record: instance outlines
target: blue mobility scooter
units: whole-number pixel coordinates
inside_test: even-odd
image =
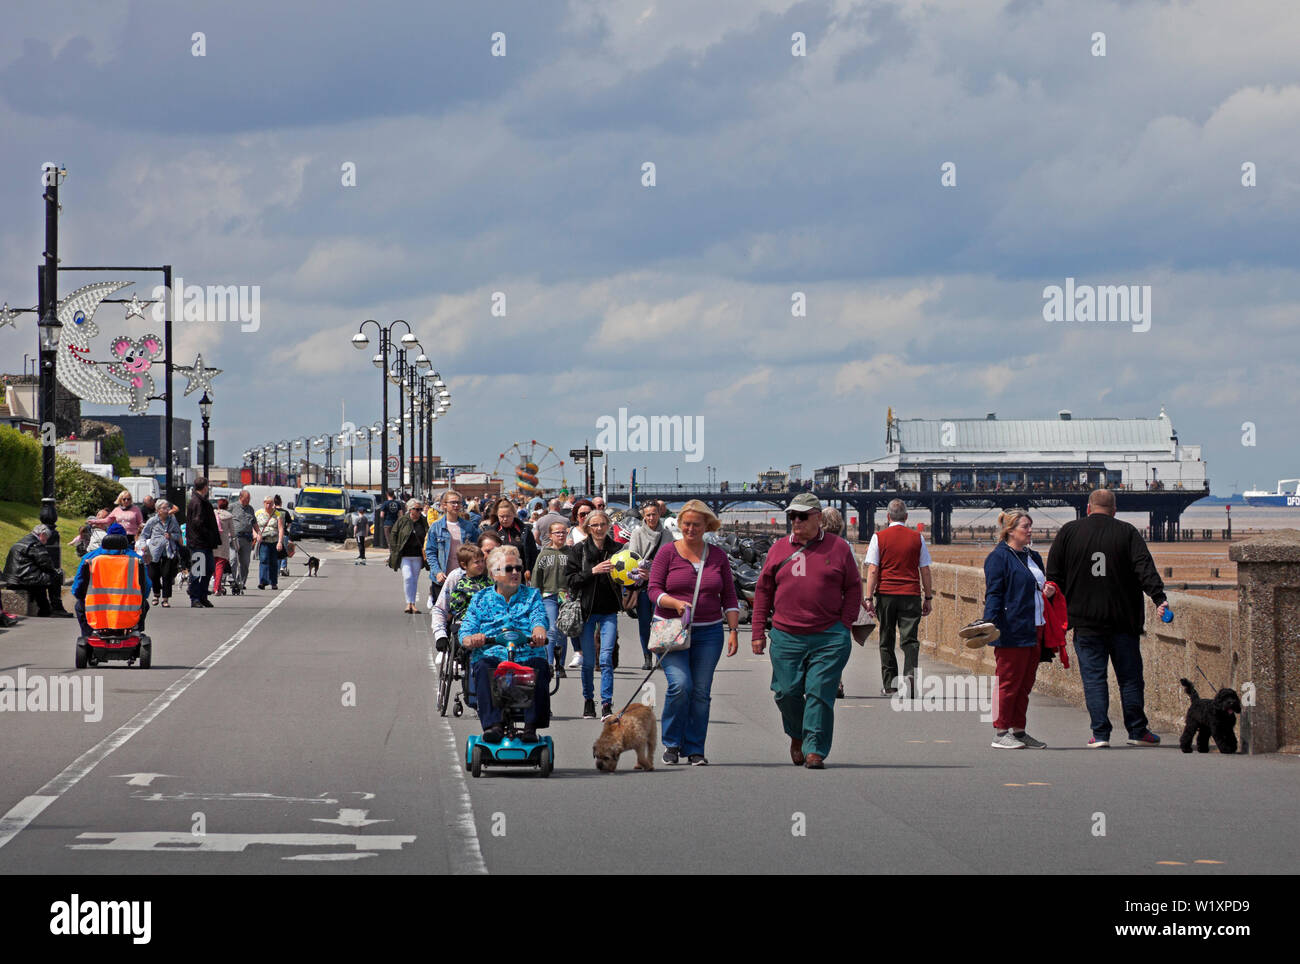
[[[494,669],[491,694],[479,694],[472,685],[468,695],[469,704],[475,708],[479,699],[487,698],[502,711],[502,719],[505,735],[498,744],[483,741],[481,733],[469,734],[465,748],[466,767],[476,779],[486,767],[536,767],[542,777],[549,777],[554,767],[554,744],[549,734],[534,742],[526,742],[521,738],[524,710],[532,705],[537,681],[534,669],[506,659]],[[512,658],[517,644],[522,645],[523,636],[513,632],[487,638],[487,645],[505,645]]]

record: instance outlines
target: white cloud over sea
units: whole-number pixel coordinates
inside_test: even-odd
[[[886,407],[908,416],[1154,415],[1165,404],[1184,442],[1203,444],[1215,490],[1297,474],[1292,410],[1300,399],[1299,251],[1300,6],[1279,0],[1075,4],[1057,0],[598,2],[169,3],[122,0],[106,3],[8,3],[0,17],[0,300],[30,306],[41,245],[40,163],[66,164],[61,241],[65,263],[172,263],[188,283],[261,285],[261,328],[181,331],[179,345],[220,368],[214,429],[222,463],[252,444],[333,429],[342,402],[355,422],[378,418],[375,368],[347,343],[362,318],[408,319],[454,391],[453,411],[435,433],[447,459],[491,467],[511,441],[538,438],[564,451],[595,435],[596,417],[618,411],[702,415],[709,421],[703,463],[738,481],[772,464],[816,466],[880,455]],[[1152,330],[1044,322],[1041,290],[1070,276],[1082,283],[1152,285]],[[15,372],[35,342],[30,315],[0,332],[0,367]],[[669,478],[681,455],[613,456],[619,476],[648,463],[652,480]],[[491,32],[507,34],[507,56],[490,57]],[[1257,424],[1259,445],[1241,446],[1242,422]],[[656,163],[656,187],[640,186],[642,162]],[[956,164],[956,187],[940,186],[940,164]],[[807,57],[790,56],[793,32],[807,35]],[[191,57],[192,32],[206,33],[206,57]],[[1090,55],[1094,31],[1106,32],[1106,57]],[[794,291],[806,294],[807,317],[791,317]],[[356,164],[357,187],[341,186],[343,163]],[[1242,163],[1254,163],[1258,186],[1242,187]],[[495,291],[507,297],[505,318],[489,313]]]

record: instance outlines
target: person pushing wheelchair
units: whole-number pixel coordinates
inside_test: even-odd
[[[536,681],[532,705],[524,710],[523,741],[537,742],[536,729],[549,727],[551,666],[547,655],[548,625],[541,594],[537,589],[521,585],[524,568],[518,548],[502,544],[488,555],[488,571],[495,585],[479,592],[473,597],[460,626],[460,645],[470,651],[470,670],[474,681],[478,714],[484,730],[483,741],[496,744],[505,737],[501,708],[494,706],[491,697],[493,675],[498,665],[508,658],[535,671]],[[512,656],[504,645],[486,645],[489,637],[495,637],[507,631],[527,634],[532,645],[517,646]]]

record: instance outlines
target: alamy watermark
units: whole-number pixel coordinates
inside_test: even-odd
[[[1129,324],[1134,332],[1147,332],[1151,326],[1151,285],[1076,285],[1074,277],[1066,277],[1064,286],[1050,285],[1043,289],[1044,304],[1041,317],[1048,322],[1089,322]]]
[[[260,285],[186,285],[179,275],[170,291],[164,286],[154,286],[152,295],[154,320],[162,323],[167,303],[171,305],[171,318],[189,322],[238,322],[243,332],[257,331],[260,327]]]
[[[28,674],[25,668],[19,668],[16,676],[0,675],[0,712],[82,712],[85,722],[98,723],[103,718],[103,693],[104,683],[102,675],[56,675]]]
[[[76,892],[66,901],[56,901],[50,905],[50,934],[58,936],[102,935],[131,937],[134,944],[148,944],[151,939],[151,900],[131,900],[109,901],[82,900]]]
[[[904,694],[902,689],[891,696],[891,709],[902,712],[979,712],[981,722],[992,723],[997,697],[997,678],[993,676],[959,675],[938,676],[926,674],[918,666],[913,689],[916,698]]]
[[[660,415],[645,416],[637,415],[628,416],[627,408],[619,408],[617,418],[606,414],[596,420],[597,438],[594,447],[608,451],[639,452],[684,452],[686,462],[698,462],[703,459],[704,416]]]

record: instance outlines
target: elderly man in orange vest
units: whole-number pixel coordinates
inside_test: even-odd
[[[923,535],[905,525],[907,514],[905,502],[895,498],[887,506],[888,527],[872,536],[866,558],[868,569],[866,593],[868,612],[879,624],[880,651],[883,695],[891,695],[899,689],[898,666],[895,651],[895,631],[900,635],[904,659],[903,675],[908,682],[908,695],[916,698],[915,683],[919,651],[918,629],[921,618],[930,614],[932,597],[931,560]]]
[[[110,526],[101,546],[83,557],[73,583],[72,592],[76,599],[75,611],[83,636],[92,636],[92,629],[144,629],[146,615],[149,607],[147,599],[151,586],[144,562],[131,548],[124,528],[116,522]]]

